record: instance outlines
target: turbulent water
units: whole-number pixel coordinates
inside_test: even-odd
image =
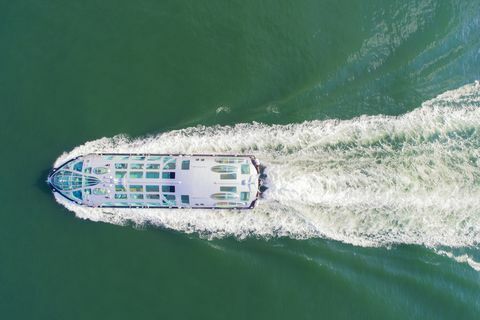
[[[378,116],[365,116],[349,120],[310,121],[287,125],[239,124],[234,126],[196,127],[173,131],[144,138],[131,139],[124,135],[91,141],[63,155],[56,161],[55,166],[75,156],[95,152],[164,153],[214,153],[255,154],[267,167],[269,189],[257,208],[251,211],[142,209],[112,209],[86,208],[70,204],[58,197],[59,201],[81,218],[118,223],[130,220],[138,224],[147,223],[187,232],[196,232],[210,237],[287,236],[295,238],[323,237],[363,246],[376,246],[400,243],[455,247],[479,245],[480,239],[480,85],[476,83],[440,95],[407,114],[398,117]]]

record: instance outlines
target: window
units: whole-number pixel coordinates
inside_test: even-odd
[[[93,186],[101,182],[100,181],[98,178],[91,176],[86,176],[84,179],[84,186],[86,187]]]
[[[78,162],[73,165],[73,169],[77,171],[81,172],[83,167],[83,161],[79,161],[81,162]]]
[[[93,169],[93,171],[95,174],[99,174],[99,175],[107,173],[107,168],[105,167],[97,167]]]
[[[160,195],[158,194],[147,194],[146,197],[148,199],[160,199]]]
[[[132,163],[130,166],[131,169],[135,169],[138,170],[143,169],[143,166],[145,165],[137,163]]]
[[[146,185],[146,192],[159,192],[159,186],[157,185]]]
[[[175,172],[162,172],[162,178],[165,179],[175,179]]]
[[[87,194],[89,194],[90,196],[91,192],[91,189],[89,188],[85,189],[84,188],[84,193]]]
[[[176,159],[171,157],[164,157],[163,160],[164,163],[163,170],[172,170],[176,168]]]
[[[189,195],[181,195],[181,203],[184,204],[189,204]]]
[[[92,168],[90,167],[88,167],[84,169],[84,173],[91,174]]]
[[[242,164],[241,167],[241,173],[244,174],[250,174],[250,165],[248,164]]]
[[[143,156],[132,156],[131,159],[134,160],[143,160],[146,158]]]
[[[73,191],[72,193],[74,197],[75,197],[81,200],[83,199],[82,194],[82,192],[80,191]]]
[[[80,188],[82,187],[82,176],[79,174],[73,173],[69,171],[61,170],[54,174],[53,181],[53,185],[57,188],[63,190],[70,190]]]
[[[125,163],[116,163],[115,165],[115,169],[127,169],[127,164]]]
[[[212,200],[213,199],[220,200],[230,200],[235,199],[238,197],[237,194],[233,193],[215,193],[211,195]]]
[[[189,170],[190,168],[190,160],[183,160],[181,164],[181,169],[184,170]]]
[[[164,195],[165,200],[162,201],[163,204],[167,206],[176,206],[175,195],[171,195],[167,194],[168,195]]]
[[[126,171],[116,171],[115,174],[115,178],[120,179],[125,177],[126,173]]]
[[[232,173],[237,171],[237,169],[235,166],[227,165],[217,165],[215,166],[214,166],[210,169],[214,172],[221,173]]]
[[[146,178],[153,179],[159,178],[159,172],[146,172]]]
[[[175,162],[168,162],[167,164],[166,162],[163,168],[165,170],[173,170],[177,167],[176,166]]]
[[[129,207],[130,204],[129,203],[121,202],[106,202],[101,204],[102,207]]]
[[[141,185],[130,185],[129,188],[130,192],[143,192],[143,186]]]
[[[93,190],[93,194],[96,195],[106,195],[107,193],[107,189],[103,188],[94,188]]]
[[[118,192],[125,192],[126,190],[125,186],[123,185],[115,185],[115,191]]]
[[[237,177],[236,173],[229,173],[227,174],[221,174],[220,177],[222,180],[233,180],[237,179]]]
[[[221,186],[220,189],[221,192],[231,192],[236,193],[237,189],[236,187],[230,186]]]
[[[146,160],[150,161],[154,161],[162,159],[161,158],[161,156],[151,156]]]
[[[243,201],[248,201],[250,198],[250,193],[248,192],[241,192],[240,195],[240,200]]]
[[[130,171],[129,175],[131,179],[132,178],[137,178],[135,179],[143,178],[143,172],[141,171]]]
[[[162,188],[162,192],[170,192],[174,193],[175,191],[175,186],[163,185]]]
[[[115,199],[127,199],[127,194],[115,194]]]
[[[143,194],[130,194],[130,198],[133,199],[144,199],[144,198]]]
[[[149,170],[149,169],[151,170],[158,169],[160,168],[160,164],[150,164],[152,163],[146,165],[146,169]]]

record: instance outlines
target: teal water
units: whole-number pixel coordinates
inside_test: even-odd
[[[480,310],[480,85],[474,82],[480,78],[480,4],[476,1],[229,1],[46,1],[0,1],[0,137],[2,147],[0,189],[0,318],[5,319],[338,319],[476,319]],[[271,189],[256,211],[247,212],[106,211],[76,208],[56,202],[43,181],[54,163],[83,152],[108,151],[233,152],[256,153],[268,166]]]

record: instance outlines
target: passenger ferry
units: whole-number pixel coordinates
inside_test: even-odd
[[[82,205],[92,207],[141,208],[219,208],[250,209],[255,207],[261,192],[263,182],[260,163],[254,156],[236,155],[197,155],[145,154],[101,154],[82,155],[66,162],[59,167],[52,170],[46,180],[53,190],[70,201]]]

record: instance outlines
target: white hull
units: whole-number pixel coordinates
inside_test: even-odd
[[[88,154],[71,160],[52,170],[47,181],[53,190],[72,202],[90,207],[179,208],[231,208],[246,209],[254,207],[260,194],[260,175],[259,162],[253,156],[235,155],[178,155],[156,154]]]

